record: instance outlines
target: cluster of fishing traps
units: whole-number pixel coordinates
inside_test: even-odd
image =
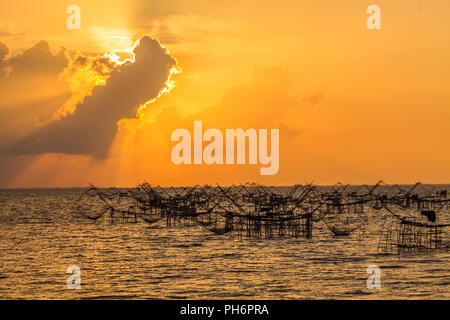
[[[271,187],[254,184],[248,184],[228,187],[207,185],[190,187],[164,188],[144,183],[135,188],[125,190],[116,188],[100,189],[92,186],[77,200],[77,211],[93,221],[107,216],[113,221],[137,222],[141,220],[149,224],[163,223],[167,226],[200,226],[218,235],[226,234],[232,232],[241,237],[257,238],[296,237],[312,238],[314,223],[322,223],[336,236],[347,236],[357,230],[364,231],[368,221],[368,212],[375,210],[387,212],[380,234],[378,250],[383,253],[449,248],[449,244],[445,236],[450,224],[442,223],[449,217],[450,201],[447,191],[431,185],[416,184],[412,186],[387,185],[380,182],[375,185],[354,186],[338,184],[331,187],[316,186],[311,184],[286,187]]]

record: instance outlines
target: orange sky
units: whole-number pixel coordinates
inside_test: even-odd
[[[230,184],[250,181],[278,185],[312,182],[317,184],[352,183],[375,183],[381,179],[388,183],[450,183],[450,40],[450,2],[446,0],[423,1],[419,0],[376,1],[344,0],[224,1],[218,0],[98,1],[76,0],[81,9],[81,30],[66,29],[66,9],[73,1],[47,0],[42,1],[20,0],[0,4],[0,149],[21,143],[55,122],[56,116],[71,119],[84,109],[87,117],[98,104],[106,109],[111,102],[117,109],[124,103],[124,111],[116,110],[116,114],[128,119],[120,121],[108,146],[107,158],[83,150],[84,128],[76,125],[68,137],[61,136],[62,149],[42,149],[36,154],[26,147],[19,148],[23,154],[0,153],[0,187],[61,187],[84,186],[90,183],[102,186],[132,186],[144,181],[162,185],[178,185],[212,183]],[[280,128],[280,166],[277,175],[263,177],[259,173],[260,165],[173,165],[169,155],[175,143],[170,141],[171,132],[177,128],[193,129],[193,120],[202,120],[205,128],[257,128]],[[104,53],[131,49],[143,35],[158,40],[169,52],[148,46],[147,54],[162,53],[161,59],[174,59],[180,72],[169,77],[175,87],[147,104],[138,120],[136,113],[144,97],[152,100],[152,93],[136,99],[132,91],[156,75],[151,57],[134,63],[150,69],[118,72],[121,67],[108,60]],[[374,3],[381,8],[381,30],[368,30],[366,8]],[[102,127],[103,119],[84,118],[87,128]],[[125,103],[110,97],[122,89],[120,97],[131,97]]]

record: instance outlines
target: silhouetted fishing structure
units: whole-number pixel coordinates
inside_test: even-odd
[[[446,190],[439,190],[433,186],[428,186],[418,183],[409,188],[402,187],[397,185],[391,186],[387,192],[383,193],[377,193],[375,197],[375,208],[379,210],[383,208],[392,215],[393,218],[385,224],[381,232],[380,240],[378,250],[383,253],[394,253],[404,251],[415,251],[444,248],[448,248],[448,243],[445,239],[446,233],[450,224],[440,222],[441,220],[448,219],[448,215],[450,208],[450,201]]]
[[[440,222],[449,216],[450,199],[446,190],[440,190],[435,187],[418,183],[410,187],[395,185],[387,185],[380,182],[375,185],[352,186],[339,184],[329,187],[321,187],[310,184],[287,187],[271,187],[250,183],[225,187],[220,185],[165,188],[144,183],[132,189],[100,189],[92,186],[77,200],[77,212],[89,219],[96,220],[106,216],[113,222],[129,222],[134,223],[142,221],[150,225],[163,223],[168,227],[184,227],[199,226],[217,235],[232,233],[241,238],[313,238],[313,224],[321,223],[336,237],[348,236],[357,230],[363,232],[368,222],[368,212],[372,210],[386,212],[388,217],[381,229],[378,250],[382,253],[448,248],[448,242],[444,239],[450,225]]]

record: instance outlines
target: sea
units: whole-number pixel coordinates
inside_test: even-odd
[[[22,189],[18,190],[0,190],[0,299],[277,299],[450,299],[450,250],[446,249],[395,254],[381,254],[378,249],[381,231],[387,217],[379,211],[369,211],[366,227],[347,236],[336,237],[322,222],[314,223],[312,238],[291,238],[255,239],[236,236],[233,232],[222,235],[217,235],[199,226],[184,227],[176,226],[167,227],[163,221],[150,225],[142,221],[135,223],[112,223],[106,220],[90,220],[73,213],[74,205],[85,189]],[[373,289],[368,284],[374,268],[379,268],[379,286]],[[67,284],[73,282],[73,265],[79,268],[79,288],[74,288]]]

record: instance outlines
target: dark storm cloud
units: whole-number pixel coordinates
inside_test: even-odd
[[[27,154],[58,153],[93,155],[100,158],[106,157],[117,130],[117,122],[123,118],[134,117],[137,109],[140,105],[156,97],[163,88],[170,75],[170,71],[177,63],[160,44],[159,42],[148,37],[143,37],[134,51],[136,58],[135,63],[123,65],[112,72],[105,86],[95,88],[90,96],[86,97],[83,103],[77,106],[75,113],[60,120],[53,122],[15,144],[2,151],[9,155]]]

